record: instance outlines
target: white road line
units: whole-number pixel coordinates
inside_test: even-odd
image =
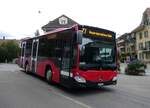
[[[57,92],[53,91],[52,91],[54,94],[62,97],[75,103],[82,106],[82,107],[87,108],[94,108],[90,106],[80,102],[74,99],[69,97]]]

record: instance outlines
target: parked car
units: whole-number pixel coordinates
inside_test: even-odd
[[[144,74],[145,76],[145,70],[147,67],[145,63],[139,60],[135,60],[127,64],[127,68],[126,66],[125,73],[128,74],[133,75],[137,75]]]

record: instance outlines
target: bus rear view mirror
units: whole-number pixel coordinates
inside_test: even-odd
[[[83,36],[82,32],[78,31],[77,32],[77,36],[76,41],[78,44],[82,44],[82,34]]]

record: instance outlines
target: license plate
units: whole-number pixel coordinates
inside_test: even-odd
[[[103,86],[105,84],[102,83],[98,83],[98,86]]]

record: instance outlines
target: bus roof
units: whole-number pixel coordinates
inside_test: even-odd
[[[72,28],[74,27],[72,27],[70,28],[59,28],[55,30],[48,32],[45,33],[45,34],[35,37],[30,37],[22,39],[20,40],[24,41],[33,39],[40,38],[44,36],[48,36],[46,35],[51,34],[63,31],[68,30]]]
[[[80,25],[76,24],[71,27],[69,28],[59,28],[49,32],[46,32],[45,34],[35,37],[31,37],[30,39],[30,37],[22,39],[20,40],[23,41],[30,40],[34,39],[41,38],[44,36],[48,36],[47,35],[59,32],[71,29],[73,28],[81,30],[83,28],[90,28],[102,31],[103,32],[105,32],[115,35],[115,32],[109,30],[96,27],[89,26],[85,25]]]

